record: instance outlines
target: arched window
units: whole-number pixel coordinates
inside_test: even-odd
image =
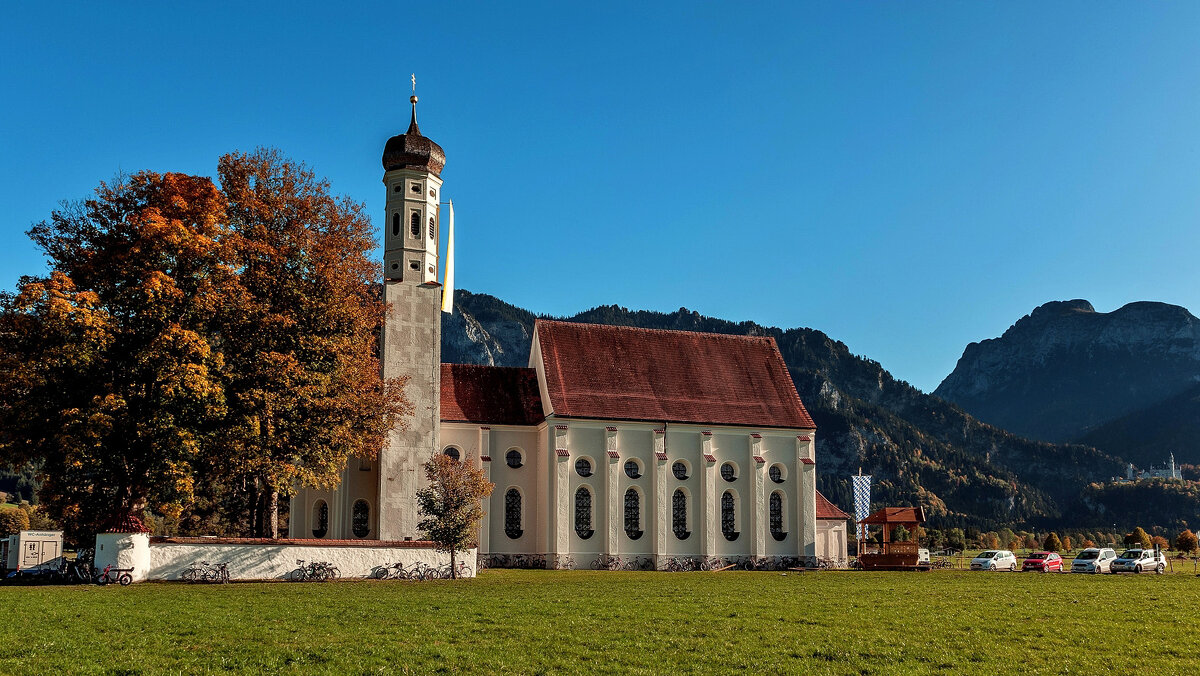
[[[776,491],[770,495],[769,502],[769,526],[772,537],[777,541],[781,541],[785,539],[787,534],[783,528],[783,497],[780,492]]]
[[[590,460],[586,458],[578,458],[575,463],[575,469],[578,475],[582,477],[590,477],[592,474],[592,465]]]
[[[506,491],[505,498],[505,533],[509,538],[514,539],[521,537],[523,531],[521,525],[522,496],[518,489],[511,488]]]
[[[642,536],[643,532],[641,526],[640,495],[636,489],[631,488],[626,491],[624,498],[624,526],[627,536],[632,540],[637,540]]]
[[[399,236],[400,228],[400,215],[398,212],[393,214],[392,221],[392,236]]]
[[[785,479],[782,466],[778,464],[774,464],[768,469],[768,474],[771,481],[777,484],[783,483]]]
[[[678,539],[684,540],[691,534],[687,529],[687,494],[681,489],[677,489],[672,496],[672,525],[673,531]]]
[[[736,540],[739,534],[736,528],[735,499],[731,491],[726,491],[721,498],[721,526],[722,532],[725,538],[730,541]]]
[[[581,487],[577,489],[575,496],[575,529],[580,538],[585,540],[591,537],[594,532],[592,525],[592,494],[586,487]]]
[[[675,461],[672,466],[672,472],[675,478],[679,480],[687,480],[689,475],[688,471],[688,467],[686,463],[682,461]]]
[[[727,462],[720,467],[720,474],[723,479],[729,482],[735,481],[737,477],[736,469],[733,463]]]
[[[449,457],[455,461],[459,461],[461,456],[458,448],[450,446],[443,451],[444,455]]]
[[[641,468],[638,462],[632,458],[624,463],[624,470],[627,476],[632,479],[637,479],[641,477]]]
[[[428,234],[430,240],[435,239],[435,235],[436,231],[435,226],[435,217],[431,216],[428,222],[429,229]]]
[[[420,221],[420,213],[414,210],[410,215],[410,236],[416,238],[420,237],[421,224]]]
[[[510,449],[506,454],[506,463],[511,468],[520,468],[523,464],[523,460],[521,452],[516,449]]]
[[[312,533],[314,538],[324,538],[328,531],[328,504],[323,500],[319,500],[314,504]]]
[[[369,524],[369,504],[364,500],[359,500],[354,503],[352,510],[352,531],[355,536],[359,538],[364,538],[370,533]]]

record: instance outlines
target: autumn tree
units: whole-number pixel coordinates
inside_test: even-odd
[[[1068,535],[1064,535],[1062,538],[1062,547],[1063,551],[1069,552],[1072,550],[1072,546],[1073,542],[1072,537]]]
[[[481,501],[491,494],[495,484],[488,482],[482,470],[467,461],[460,462],[440,453],[435,453],[424,465],[424,470],[429,486],[417,492],[419,512],[425,517],[417,524],[426,539],[435,543],[438,550],[450,552],[452,577],[457,577],[456,562],[456,552],[467,551],[474,542],[483,514]]]
[[[1168,540],[1162,536],[1156,535],[1151,538],[1151,547],[1157,547],[1164,551],[1170,549],[1170,544]]]
[[[1063,549],[1063,544],[1056,532],[1051,532],[1045,539],[1042,544],[1044,550],[1052,552],[1057,552]]]
[[[1133,531],[1125,535],[1124,542],[1127,546],[1138,547],[1145,549],[1152,547],[1151,537],[1146,533],[1144,529],[1140,527],[1136,527]]]
[[[254,490],[255,533],[273,538],[278,535],[279,498],[298,486],[333,488],[350,456],[374,459],[387,434],[410,409],[402,394],[403,381],[383,382],[376,348],[385,308],[377,286],[382,271],[372,255],[377,235],[361,204],[331,196],[328,183],[274,150],[260,149],[250,154],[234,153],[220,157],[218,168],[232,250],[239,271],[237,290],[224,317],[221,342],[229,375],[226,391],[229,413],[221,438],[223,455],[211,469],[229,482],[246,484]]]
[[[21,531],[30,529],[30,524],[28,513],[24,510],[18,508],[16,509],[0,509],[0,537],[4,537]]]
[[[1194,552],[1200,547],[1197,536],[1189,529],[1186,529],[1177,535],[1175,542],[1175,547],[1178,551],[1189,554]]]
[[[1036,537],[1033,533],[1029,533],[1025,535],[1023,545],[1028,550],[1032,550],[1036,548],[1038,544]]]
[[[99,185],[92,199],[54,211],[49,219],[32,227],[29,234],[48,259],[49,275],[21,278],[17,293],[0,295],[0,459],[14,469],[28,462],[39,463],[42,502],[73,538],[100,529],[109,522],[148,508],[175,514],[192,498],[195,464],[205,441],[225,411],[220,378],[224,360],[212,342],[212,331],[235,276],[222,241],[224,213],[222,197],[209,178],[144,172]]]

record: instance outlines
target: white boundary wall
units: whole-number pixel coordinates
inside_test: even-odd
[[[226,563],[232,580],[287,580],[298,567],[297,560],[329,562],[338,568],[342,579],[367,578],[380,566],[401,562],[408,568],[420,561],[433,567],[450,563],[450,554],[436,551],[429,543],[407,542],[399,543],[356,541],[351,544],[320,544],[313,541],[290,541],[266,542],[252,539],[242,543],[233,539],[215,538],[209,543],[202,538],[152,538],[145,534],[110,533],[97,535],[95,563],[99,571],[111,563],[117,568],[132,568],[134,581],[179,581],[184,571],[203,560],[213,564]],[[458,553],[457,560],[466,564],[465,577],[475,577],[477,549]]]

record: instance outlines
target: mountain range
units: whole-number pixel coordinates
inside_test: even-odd
[[[893,505],[924,505],[934,527],[992,527],[1067,523],[1083,526],[1092,515],[1080,503],[1084,488],[1122,473],[1123,460],[1094,447],[1075,443],[1053,443],[1023,438],[992,424],[982,422],[952,402],[922,392],[891,375],[875,361],[852,354],[846,345],[817,330],[806,328],[781,329],[748,322],[738,323],[707,317],[684,308],[672,313],[635,311],[613,305],[594,308],[563,319],[569,321],[732,334],[774,336],[801,397],[818,426],[819,490],[846,510],[852,508],[849,476],[861,470],[874,476],[874,503]],[[443,315],[443,361],[504,366],[527,366],[535,314],[488,295],[458,291],[453,314]]]
[[[1183,307],[1155,302],[1136,302],[1103,314],[1083,299],[1043,304],[996,338],[968,345],[953,371],[933,393],[956,404],[977,418],[1029,438],[1060,442],[1069,441],[1091,445],[1142,467],[1163,464],[1171,452],[1179,462],[1200,463],[1200,320]]]

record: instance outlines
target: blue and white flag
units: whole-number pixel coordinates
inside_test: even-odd
[[[856,523],[866,518],[870,514],[871,492],[871,481],[872,477],[868,475],[851,476],[852,481],[855,507],[855,519]],[[858,526],[858,536],[860,540],[864,536],[865,532],[865,526]]]

